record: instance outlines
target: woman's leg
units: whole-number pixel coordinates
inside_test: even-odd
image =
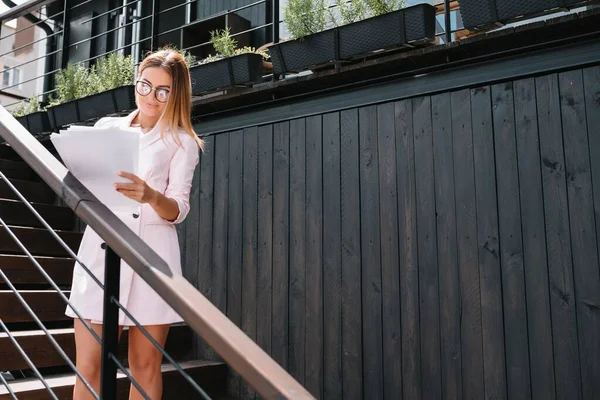
[[[146,337],[139,328],[133,326],[129,328],[129,364],[132,376],[152,400],[160,400],[162,395],[162,376],[161,372],[162,354]],[[164,348],[170,325],[152,325],[150,326],[144,326],[148,333]],[[129,400],[143,399],[143,397],[135,387],[131,385]]]
[[[85,379],[92,387],[98,396],[99,395],[100,381],[101,357],[101,346],[91,333],[90,333],[81,320],[75,318],[74,323],[74,328],[76,351],[76,367]],[[73,400],[85,400],[94,398],[82,381],[77,376],[73,394]],[[87,322],[98,336],[102,339],[102,325],[98,324],[93,324],[88,320]],[[119,329],[119,338],[122,331],[122,326]]]

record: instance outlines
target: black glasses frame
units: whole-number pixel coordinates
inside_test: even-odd
[[[166,103],[170,94],[170,90],[163,88],[154,88],[153,86],[146,82],[142,80],[137,80],[135,83],[135,89],[138,94],[145,97],[149,95],[153,90],[154,92],[154,96],[157,101],[161,103]],[[141,93],[138,88],[139,84],[141,84],[145,85],[150,88],[150,92],[146,94]],[[166,93],[167,100],[163,101],[159,100],[157,93],[160,91]]]

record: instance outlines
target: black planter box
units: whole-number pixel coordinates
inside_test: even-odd
[[[115,102],[116,112],[132,110],[136,108],[135,97],[135,90],[134,85],[127,85],[112,90]]]
[[[295,40],[278,43],[268,47],[273,65],[273,73],[278,75],[288,72],[298,72],[325,65],[337,61],[339,52],[338,47],[339,42],[338,37],[338,27],[307,36],[300,40]]]
[[[28,129],[32,134],[48,132],[51,130],[49,118],[48,113],[44,111],[41,111],[26,115]]]
[[[263,58],[261,55],[253,53],[248,53],[196,66],[190,69],[190,73],[192,81],[192,95],[200,95],[207,92],[219,89],[223,89],[239,85],[250,85],[262,81],[262,66]]]
[[[113,95],[113,91],[110,90],[81,98],[77,100],[77,104],[80,121],[86,121],[90,119],[103,117],[107,115],[116,113],[115,101]]]
[[[50,121],[51,129],[55,131],[67,125],[75,123],[80,121],[78,113],[77,100],[64,103],[48,108],[48,112]]]
[[[350,59],[361,56],[367,53],[379,50],[387,50],[403,46],[409,43],[417,43],[432,42],[435,38],[435,8],[427,3],[414,6],[339,27],[339,59]]]
[[[21,117],[16,117],[16,120],[27,129],[29,129],[28,127],[27,116],[23,116]]]
[[[436,8],[429,4],[420,4],[403,9],[404,13],[404,23],[406,35],[406,39],[409,44],[432,43],[435,41],[436,33]]]
[[[486,28],[498,24],[508,23],[519,18],[526,18],[541,15],[550,12],[571,7],[583,5],[586,3],[592,3],[592,0],[484,0],[459,0],[460,11],[463,22],[465,28],[473,30]]]

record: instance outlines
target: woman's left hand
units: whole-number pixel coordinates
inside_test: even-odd
[[[129,198],[141,203],[152,203],[157,196],[157,192],[147,184],[144,180],[133,174],[125,172],[119,172],[118,175],[132,181],[132,183],[116,183],[114,184],[117,191]]]

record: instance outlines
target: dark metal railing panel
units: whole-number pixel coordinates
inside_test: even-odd
[[[96,199],[57,159],[2,107],[0,107],[0,136],[9,143],[17,153],[82,220],[103,238],[105,242],[171,306],[232,368],[262,396],[266,398],[299,399],[313,399],[312,395],[289,375],[282,367],[273,360],[181,275],[174,275],[164,260],[122,221],[105,206]]]
[[[0,15],[0,21],[6,21],[14,19],[25,15],[37,10],[42,7],[53,3],[59,0],[31,0],[16,6],[1,14]]]

